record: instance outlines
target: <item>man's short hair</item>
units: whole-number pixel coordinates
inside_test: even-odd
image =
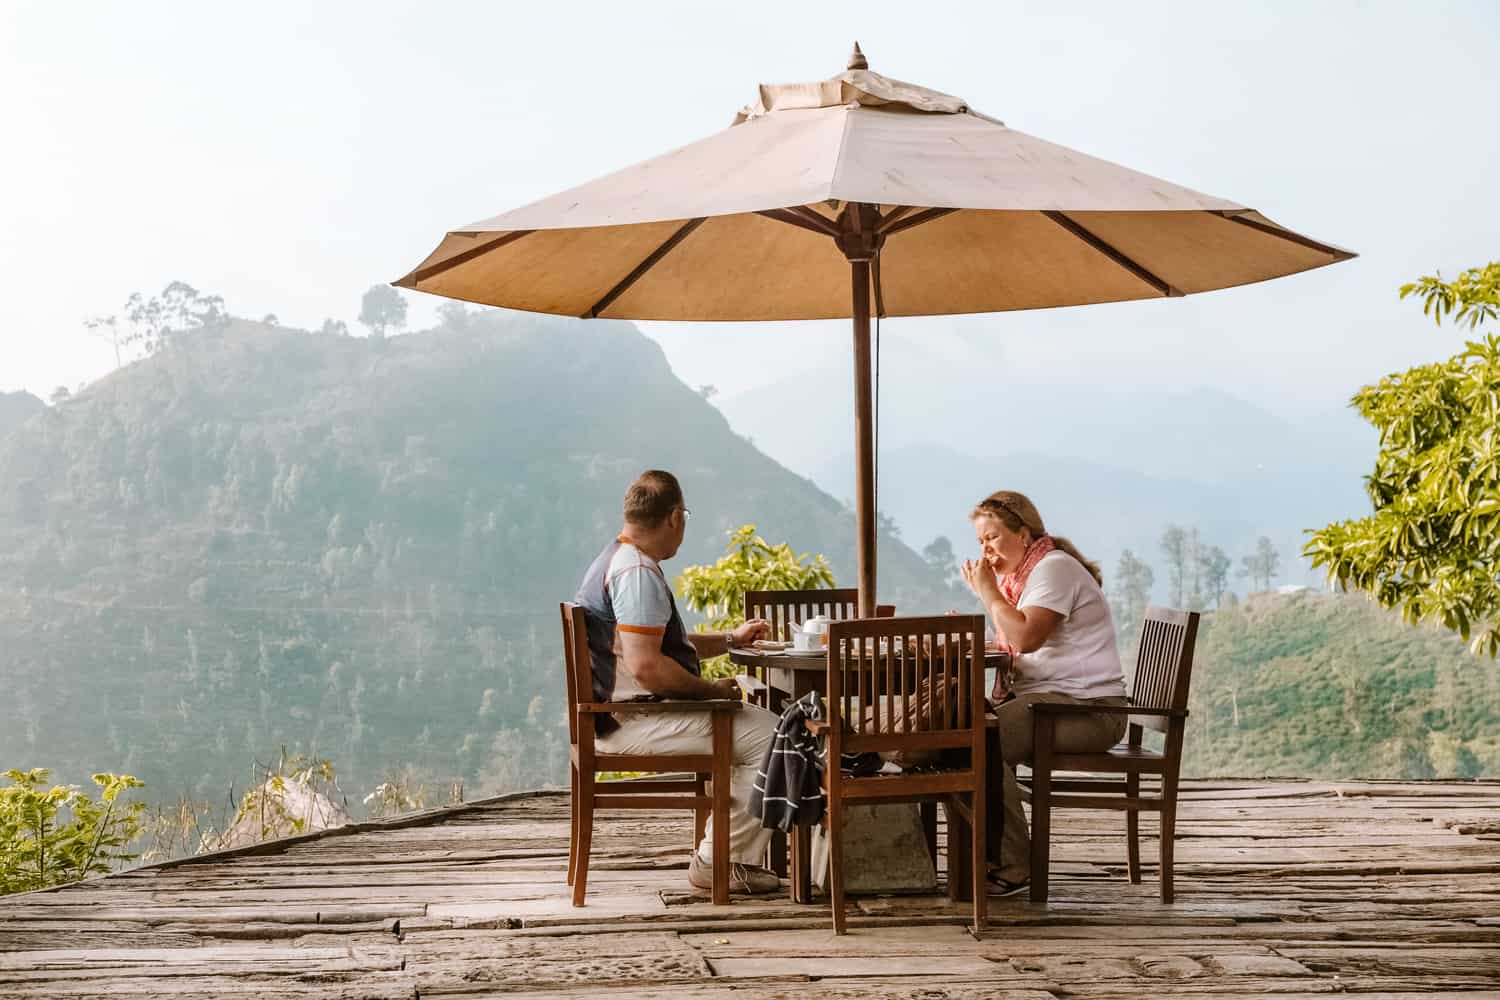
[[[653,528],[664,522],[674,509],[684,504],[683,494],[679,482],[672,473],[660,470],[648,470],[640,475],[626,491],[623,508],[624,518],[630,524]]]

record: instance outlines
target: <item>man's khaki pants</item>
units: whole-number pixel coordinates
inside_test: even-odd
[[[764,709],[748,704],[733,714],[733,740],[730,789],[730,862],[758,866],[763,865],[771,832],[748,809],[755,779],[776,731],[779,717]],[[621,727],[597,740],[598,749],[606,753],[701,754],[711,753],[712,737],[711,712],[686,712],[620,716]],[[698,852],[703,861],[712,863],[713,820],[711,816]]]
[[[1059,693],[1036,693],[1019,696],[998,706],[998,747],[992,730],[987,764],[989,769],[987,815],[991,817],[1003,816],[1001,836],[989,838],[989,861],[999,869],[995,874],[1006,881],[1019,882],[1030,877],[1030,840],[1015,772],[1017,763],[1030,763],[1033,755],[1033,718],[1029,706],[1041,702],[1089,705],[1125,706],[1129,701],[1122,697],[1082,699]],[[1056,726],[1055,749],[1060,752],[1099,752],[1114,746],[1124,735],[1127,723],[1125,716],[1103,713],[1059,717]]]

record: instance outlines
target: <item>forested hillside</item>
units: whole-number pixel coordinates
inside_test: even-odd
[[[658,465],[680,473],[693,514],[687,545],[668,571],[716,557],[730,528],[754,520],[769,538],[828,555],[841,582],[852,579],[853,519],[839,504],[735,435],[717,411],[673,376],[659,348],[629,325],[494,313],[462,317],[459,327],[388,339],[311,334],[241,321],[179,339],[0,437],[0,683],[6,692],[0,764],[51,767],[66,781],[103,769],[136,773],[158,794],[216,795],[282,746],[335,760],[347,791],[358,794],[388,769],[410,764],[428,775],[465,779],[470,795],[561,779],[566,772],[556,605],[572,595],[585,564],[617,530],[623,487],[641,469]],[[950,602],[938,577],[910,549],[888,543],[882,552],[882,598],[912,610],[940,610]]]
[[[14,429],[45,408],[45,404],[33,394],[22,391],[12,393],[0,392],[0,438],[4,437]]]
[[[1190,775],[1428,778],[1500,777],[1500,671],[1492,660],[1470,657],[1461,639],[1441,630],[1411,627],[1361,597],[1304,592],[1293,594],[1261,594],[1206,616],[1193,678],[1187,745]]]

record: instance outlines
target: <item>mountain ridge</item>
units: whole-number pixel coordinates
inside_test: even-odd
[[[716,410],[673,376],[659,347],[630,325],[493,312],[469,315],[462,325],[382,340],[339,337],[236,321],[117,371],[0,440],[0,681],[13,691],[21,726],[0,727],[0,759],[53,767],[72,779],[102,768],[129,771],[156,785],[212,792],[279,747],[332,757],[351,782],[371,783],[383,767],[401,762],[490,791],[560,780],[566,774],[555,613],[600,547],[617,533],[623,488],[644,467],[677,471],[695,515],[682,552],[666,571],[718,558],[730,529],[753,520],[770,539],[827,554],[841,582],[853,579],[853,518],[843,506],[739,437]],[[882,543],[882,598],[912,610],[938,610],[947,590],[919,556],[889,538]]]

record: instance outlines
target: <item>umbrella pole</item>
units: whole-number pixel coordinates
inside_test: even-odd
[[[877,565],[876,545],[877,533],[877,513],[875,506],[872,395],[871,391],[870,262],[866,260],[851,260],[853,336],[854,341],[856,499],[858,599],[858,616],[871,619],[875,616]]]

